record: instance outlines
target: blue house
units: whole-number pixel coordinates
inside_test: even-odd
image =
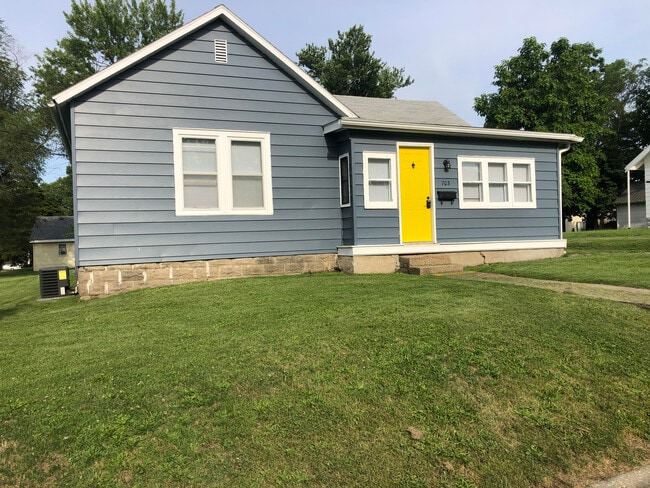
[[[157,41],[55,96],[50,105],[73,163],[76,263],[81,296],[101,296],[149,286],[244,276],[339,270],[350,273],[407,271],[423,273],[477,263],[558,256],[564,253],[561,216],[561,155],[582,138],[573,135],[490,129],[472,127],[438,103],[333,96],[226,7],[220,6]]]

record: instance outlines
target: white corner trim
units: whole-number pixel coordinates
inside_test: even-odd
[[[215,8],[117,62],[67,89],[53,96],[55,104],[63,104],[91,89],[103,82],[163,49],[180,39],[220,17],[227,19],[228,23],[234,27],[254,44],[288,71],[306,88],[327,105],[345,117],[356,118],[356,114],[349,109],[320,85],[297,65],[225,6],[220,5]]]
[[[435,125],[426,124],[398,123],[359,119],[343,118],[324,126],[324,133],[328,134],[344,128],[355,128],[370,129],[382,131],[395,131],[444,135],[452,135],[464,137],[471,137],[536,141],[561,142],[577,143],[583,141],[583,138],[574,134],[554,133],[498,129],[475,127]]]
[[[567,245],[567,241],[563,239],[551,240],[515,241],[498,241],[442,244],[412,244],[341,246],[337,247],[339,256],[358,256],[391,255],[462,252],[501,251],[543,249],[565,249]]]

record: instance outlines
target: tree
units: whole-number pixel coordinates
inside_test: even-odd
[[[375,57],[375,53],[370,51],[372,36],[365,33],[363,26],[355,26],[344,33],[338,31],[338,39],[328,39],[328,47],[309,44],[297,53],[299,64],[311,76],[329,91],[334,94],[384,98],[392,98],[396,89],[411,85],[415,81],[409,76],[405,76],[403,68],[390,67],[380,59]]]
[[[29,255],[29,236],[40,205],[40,194],[38,190],[38,180],[47,152],[44,142],[40,115],[32,109],[33,102],[25,92],[26,73],[20,68],[20,58],[15,54],[19,51],[13,39],[7,32],[0,18],[0,262],[25,263]]]
[[[37,64],[33,71],[35,76],[34,87],[38,97],[42,113],[47,113],[48,128],[54,137],[55,152],[62,153],[62,148],[56,135],[53,122],[47,111],[47,106],[54,95],[79,82],[98,71],[112,64],[179,27],[183,24],[183,10],[176,10],[175,0],[171,0],[169,8],[165,0],[98,0],[93,3],[86,0],[72,0],[70,13],[64,13],[65,19],[73,31],[58,41],[56,47],[45,49],[44,53],[37,57]]]
[[[639,149],[650,145],[650,66],[642,59],[638,65],[637,77],[631,93],[634,106],[631,118],[631,124],[634,139]]]
[[[552,43],[550,49],[532,37],[524,40],[518,55],[504,61],[496,67],[494,85],[498,88],[496,93],[481,95],[475,99],[474,111],[485,117],[485,126],[494,128],[571,133],[584,137],[584,142],[576,145],[564,158],[562,171],[564,216],[585,215],[596,203],[601,195],[598,187],[600,168],[605,158],[602,148],[602,138],[612,130],[607,127],[610,100],[604,89],[606,66],[600,50],[589,43],[572,44],[564,37]]]
[[[59,178],[51,183],[41,183],[40,188],[42,196],[42,202],[40,215],[49,216],[69,216],[73,215],[73,194],[71,169],[69,164],[66,169],[66,176]]]

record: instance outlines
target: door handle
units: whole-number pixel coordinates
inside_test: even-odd
[[[426,208],[429,209],[431,208],[431,201],[429,196],[427,196],[426,201]]]

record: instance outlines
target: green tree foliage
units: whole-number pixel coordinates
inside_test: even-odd
[[[564,37],[552,43],[550,49],[532,37],[524,40],[518,55],[504,61],[496,67],[494,85],[498,88],[496,93],[482,95],[476,98],[474,107],[477,113],[485,117],[485,126],[494,128],[571,133],[584,137],[584,142],[573,147],[563,160],[563,199],[565,216],[583,215],[595,205],[601,195],[598,185],[601,166],[605,158],[601,143],[603,138],[610,130],[607,126],[610,101],[604,89],[606,66],[600,50],[589,43],[572,44]]]
[[[66,176],[59,178],[53,182],[49,183],[41,183],[40,188],[42,195],[41,215],[48,216],[69,216],[73,215],[73,194],[71,168],[68,164],[66,171]]]
[[[631,91],[634,108],[632,114],[630,123],[632,128],[634,139],[638,147],[645,147],[650,145],[650,67],[643,59],[637,66],[637,76],[633,87]]]
[[[29,236],[35,218],[38,214],[40,203],[40,195],[37,183],[46,157],[48,153],[45,146],[42,120],[39,113],[32,109],[33,102],[25,91],[26,73],[21,69],[14,40],[7,32],[0,18],[0,262],[26,262],[29,254]]]
[[[371,51],[372,36],[365,33],[363,26],[354,25],[345,33],[338,31],[338,36],[336,40],[328,39],[328,47],[309,44],[297,53],[299,64],[311,76],[329,91],[334,94],[386,98],[393,97],[395,90],[411,85],[414,80],[409,76],[405,76],[403,68],[390,67],[380,59],[375,57],[375,53]]]

